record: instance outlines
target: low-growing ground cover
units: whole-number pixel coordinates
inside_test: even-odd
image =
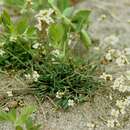
[[[55,109],[50,109],[50,107],[46,107],[48,103],[44,102],[42,113],[44,115],[41,117],[47,120],[47,122],[43,124],[45,129],[57,129],[61,130],[66,129],[78,129],[84,130],[89,129],[103,129],[105,130],[116,129],[120,130],[129,128],[129,113],[128,109],[129,105],[129,82],[128,84],[129,76],[129,48],[124,49],[118,46],[123,41],[119,41],[123,38],[119,37],[121,32],[120,29],[114,28],[109,32],[107,28],[105,32],[102,28],[106,27],[107,23],[107,19],[113,20],[117,20],[111,11],[106,14],[101,15],[100,11],[105,9],[100,7],[98,3],[90,2],[90,6],[94,8],[100,8],[99,13],[97,9],[92,15],[99,15],[100,17],[95,16],[97,19],[92,23],[90,32],[93,32],[93,37],[100,37],[101,42],[99,46],[89,48],[86,52],[87,58],[85,58],[85,61],[77,59],[74,54],[71,50],[66,54],[70,57],[61,61],[63,55],[60,55],[60,58],[55,55],[53,56],[54,53],[50,54],[52,55],[47,57],[44,52],[44,61],[48,60],[45,58],[50,58],[49,61],[45,63],[42,62],[42,58],[38,61],[37,56],[34,61],[35,66],[29,66],[29,69],[24,66],[24,68],[20,74],[19,78],[15,77],[17,80],[23,77],[29,84],[33,84],[32,88],[37,87],[40,93],[37,93],[42,100],[48,99],[55,108],[59,107],[57,100],[62,102],[66,98],[68,99],[69,109],[67,113],[65,113],[58,111],[55,113],[52,111]],[[74,83],[77,76],[82,79],[80,83],[84,83],[86,79],[90,81],[98,80],[99,78],[102,84],[105,80],[106,85],[104,87],[99,89],[95,91],[90,91],[89,95],[84,93],[88,91],[84,91],[82,94],[78,88],[78,93],[72,83]],[[6,67],[6,71],[8,68],[8,74],[13,73],[12,75],[18,73],[19,67],[14,69],[13,71],[10,65]],[[94,70],[89,72],[91,72],[92,77],[88,75],[84,77],[84,73],[91,74],[81,67],[84,67],[88,70]],[[73,80],[73,74],[67,80],[65,77],[65,84],[64,81],[64,76],[73,73],[74,73],[74,81]],[[106,10],[108,5],[113,3],[97,2],[103,4]],[[49,48],[50,53],[54,48],[52,47],[50,48],[47,43],[45,48]],[[84,98],[87,103],[78,105],[77,107],[77,103],[84,101]],[[54,72],[53,74],[46,69],[45,68],[51,67],[50,71]],[[122,2],[122,6],[118,3],[117,5],[123,7],[125,2]],[[62,86],[58,92],[57,90],[57,86]],[[41,104],[38,99],[39,108],[41,109]],[[31,103],[35,99],[31,98],[29,102]],[[94,27],[95,23],[98,23],[98,26]],[[8,92],[8,96],[12,94],[10,90],[10,92]],[[93,58],[92,54],[97,53]],[[105,33],[103,34],[101,33],[101,29]],[[81,87],[81,85],[76,84],[76,86]],[[64,75],[58,72],[60,70]],[[68,80],[71,81],[68,86]],[[15,102],[16,103],[18,97],[16,97]],[[73,48],[73,46],[70,46],[69,49]],[[49,78],[51,82],[47,82]],[[51,88],[47,86],[51,84]],[[109,28],[112,28],[113,23]],[[32,50],[37,46],[37,43]],[[62,47],[59,51],[62,52]],[[86,97],[91,96],[91,99]],[[35,64],[39,62],[42,64]],[[58,83],[54,81],[57,79]],[[13,99],[9,97],[10,101]],[[61,83],[62,77],[63,76],[63,80]],[[114,35],[110,34],[114,32]],[[48,76],[42,76],[46,74]],[[18,81],[20,85],[22,83]],[[72,86],[73,90],[70,90]],[[69,125],[71,121],[72,125]],[[126,30],[128,29],[123,26]],[[100,83],[99,81],[95,83]],[[72,57],[75,57],[74,60]],[[101,71],[104,70],[104,73]],[[116,32],[113,30],[117,30]],[[97,59],[94,57],[98,57]],[[60,65],[58,64],[60,61]],[[99,61],[96,63],[94,62]],[[123,23],[123,21],[120,22]],[[96,42],[97,45],[97,39]],[[50,116],[47,115],[50,114]],[[40,117],[40,115],[37,116]]]
[[[30,89],[34,90],[34,94],[39,98],[41,102],[48,98],[52,100],[54,103],[55,108],[61,108],[66,109],[73,106],[78,103],[86,101],[86,97],[93,94],[98,88],[104,86],[104,82],[99,76],[102,71],[99,63],[93,60],[91,55],[89,59],[89,48],[92,44],[91,39],[87,31],[90,22],[89,20],[90,10],[75,10],[71,2],[73,1],[69,1],[64,0],[60,1],[50,0],[46,3],[46,8],[41,9],[39,4],[40,3],[36,2],[37,6],[35,8],[33,1],[28,0],[26,1],[16,1],[15,5],[19,18],[14,22],[6,10],[3,10],[0,17],[1,28],[1,32],[0,59],[0,66],[1,72],[9,73],[13,70],[16,75],[18,74],[24,79],[29,82],[31,88]],[[75,44],[82,44],[86,50],[86,55],[88,52],[88,57],[86,61],[83,56],[81,60],[81,55],[76,55],[74,50]],[[14,1],[4,1],[5,6],[9,7],[11,4],[13,9]],[[5,121],[10,114],[3,118],[3,116],[6,116],[6,113],[1,113],[1,120]],[[13,97],[13,92],[8,90],[7,94],[9,97]],[[16,123],[15,129],[23,129],[22,126]],[[14,116],[17,114],[13,114],[10,121],[15,121]],[[29,130],[34,128],[30,127],[25,129]],[[17,106],[14,100],[13,105]],[[32,18],[31,15],[36,15]],[[12,109],[10,107],[8,110]],[[19,12],[18,7],[20,10]]]

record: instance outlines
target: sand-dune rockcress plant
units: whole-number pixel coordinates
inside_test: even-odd
[[[75,10],[71,5],[70,0],[48,0],[48,7],[40,10],[36,9],[33,13],[29,15],[25,13],[20,15],[18,20],[15,21],[11,19],[7,11],[2,11],[0,18],[1,29],[0,38],[0,69],[7,70],[11,70],[22,71],[23,76],[27,80],[31,80],[36,93],[42,100],[48,97],[53,98],[58,107],[67,108],[74,105],[76,103],[84,101],[87,94],[89,94],[96,89],[102,84],[101,80],[96,76],[97,64],[91,64],[90,59],[88,63],[83,59],[77,60],[78,58],[74,55],[72,55],[71,47],[75,44],[82,44],[88,49],[91,44],[91,40],[87,31],[89,24],[89,20],[90,10]]]

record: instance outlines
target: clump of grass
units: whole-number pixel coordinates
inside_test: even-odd
[[[40,76],[37,82],[34,82],[33,88],[34,86],[35,90],[35,93],[42,101],[48,97],[52,98],[54,100],[58,107],[63,108],[65,109],[69,107],[68,101],[71,100],[73,100],[75,104],[76,103],[84,102],[86,100],[86,96],[87,96],[93,93],[94,91],[103,86],[103,83],[101,79],[97,77],[97,71],[99,70],[99,66],[98,65],[94,65],[90,63],[84,64],[85,63],[79,64],[81,65],[75,63],[75,62],[71,60],[71,62],[66,62],[68,63],[63,62],[53,61],[44,61],[44,64],[34,66],[36,67],[35,70],[37,70],[40,75]]]

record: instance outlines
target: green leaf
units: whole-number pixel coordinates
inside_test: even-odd
[[[49,35],[52,41],[54,41],[56,43],[61,42],[64,36],[64,30],[65,32],[64,27],[62,24],[54,24],[50,26],[49,29]]]
[[[48,0],[48,3],[52,5],[54,2],[54,0]]]
[[[11,24],[12,23],[10,17],[8,13],[4,10],[2,14],[1,13],[1,18],[4,25],[6,26]]]
[[[8,117],[10,121],[15,122],[16,120],[16,110],[14,109],[12,110],[8,113]]]
[[[0,15],[0,24],[2,24],[2,17]]]
[[[10,119],[8,117],[8,113],[4,112],[1,111],[0,114],[0,121],[10,121]]]
[[[90,37],[86,31],[82,29],[80,33],[80,36],[83,43],[86,48],[87,48],[91,45],[91,41]]]
[[[20,34],[24,33],[25,31],[28,27],[28,20],[27,19],[23,19],[23,18],[17,23],[16,28],[17,32]]]
[[[22,8],[25,2],[25,0],[3,0],[4,4],[8,6],[11,6],[15,8]]]
[[[31,118],[30,118],[26,121],[26,125],[25,123],[27,130],[29,130],[33,127],[33,123]]]
[[[77,27],[77,31],[79,31],[83,28],[84,24],[85,26],[89,24],[89,16],[91,12],[90,10],[81,10],[76,13],[75,14],[72,18],[72,23],[74,23]]]
[[[26,122],[34,111],[35,111],[35,107],[31,106],[27,106],[29,107],[25,107],[22,111],[21,114],[16,122],[17,125],[21,125],[25,123],[26,123]]]
[[[24,129],[20,126],[16,126],[16,128],[14,129],[18,130],[22,130]]]
[[[57,0],[57,6],[62,13],[66,8],[68,8],[70,5],[70,0]]]
[[[69,7],[67,8],[63,11],[63,15],[67,17],[69,17],[73,14],[74,8],[73,7]]]

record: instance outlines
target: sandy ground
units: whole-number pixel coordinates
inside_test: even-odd
[[[74,107],[65,112],[61,111],[55,111],[50,104],[50,101],[45,102],[44,104],[40,105],[40,111],[37,117],[38,118],[37,120],[45,127],[41,130],[91,130],[87,127],[88,123],[94,123],[96,127],[91,129],[92,130],[130,130],[130,121],[129,119],[130,113],[129,109],[124,117],[120,117],[120,121],[121,125],[118,129],[118,127],[112,128],[108,128],[106,125],[106,121],[109,119],[110,115],[109,113],[111,108],[113,107],[114,101],[109,99],[109,94],[111,90],[109,90],[108,85],[107,87],[100,91],[101,92],[96,92],[95,96],[92,99],[85,103]],[[102,45],[103,43],[104,38],[112,34],[113,34],[117,35],[120,39],[120,43],[116,46],[119,48],[124,48],[125,46],[129,46],[130,48],[130,40],[129,36],[130,32],[130,23],[127,21],[130,20],[130,0],[86,0],[86,1],[82,3],[77,7],[80,8],[87,8],[92,9],[91,22],[92,20],[89,30],[90,33],[93,38],[99,40]],[[13,83],[11,79],[8,79],[8,82],[3,80],[7,78],[1,78],[0,85],[1,89],[3,88],[2,86],[6,87],[10,83],[12,83],[11,87],[13,87]],[[28,103],[32,104],[36,104],[36,100],[35,98],[31,96],[26,96],[28,97],[23,97],[28,105]],[[115,69],[114,66],[108,66],[107,68],[106,66],[106,71],[111,72],[117,73],[121,70],[119,68]],[[13,130],[6,124],[1,124],[0,126],[0,130]],[[18,80],[16,85],[15,83],[15,88],[18,87],[22,86],[22,83],[21,86]],[[101,20],[101,16],[105,14],[107,19]],[[111,92],[111,94],[115,94],[115,98],[119,98],[117,93]],[[101,46],[101,50],[104,50],[103,46]],[[13,81],[15,80],[17,79],[13,79]],[[23,87],[25,87],[24,84]]]

